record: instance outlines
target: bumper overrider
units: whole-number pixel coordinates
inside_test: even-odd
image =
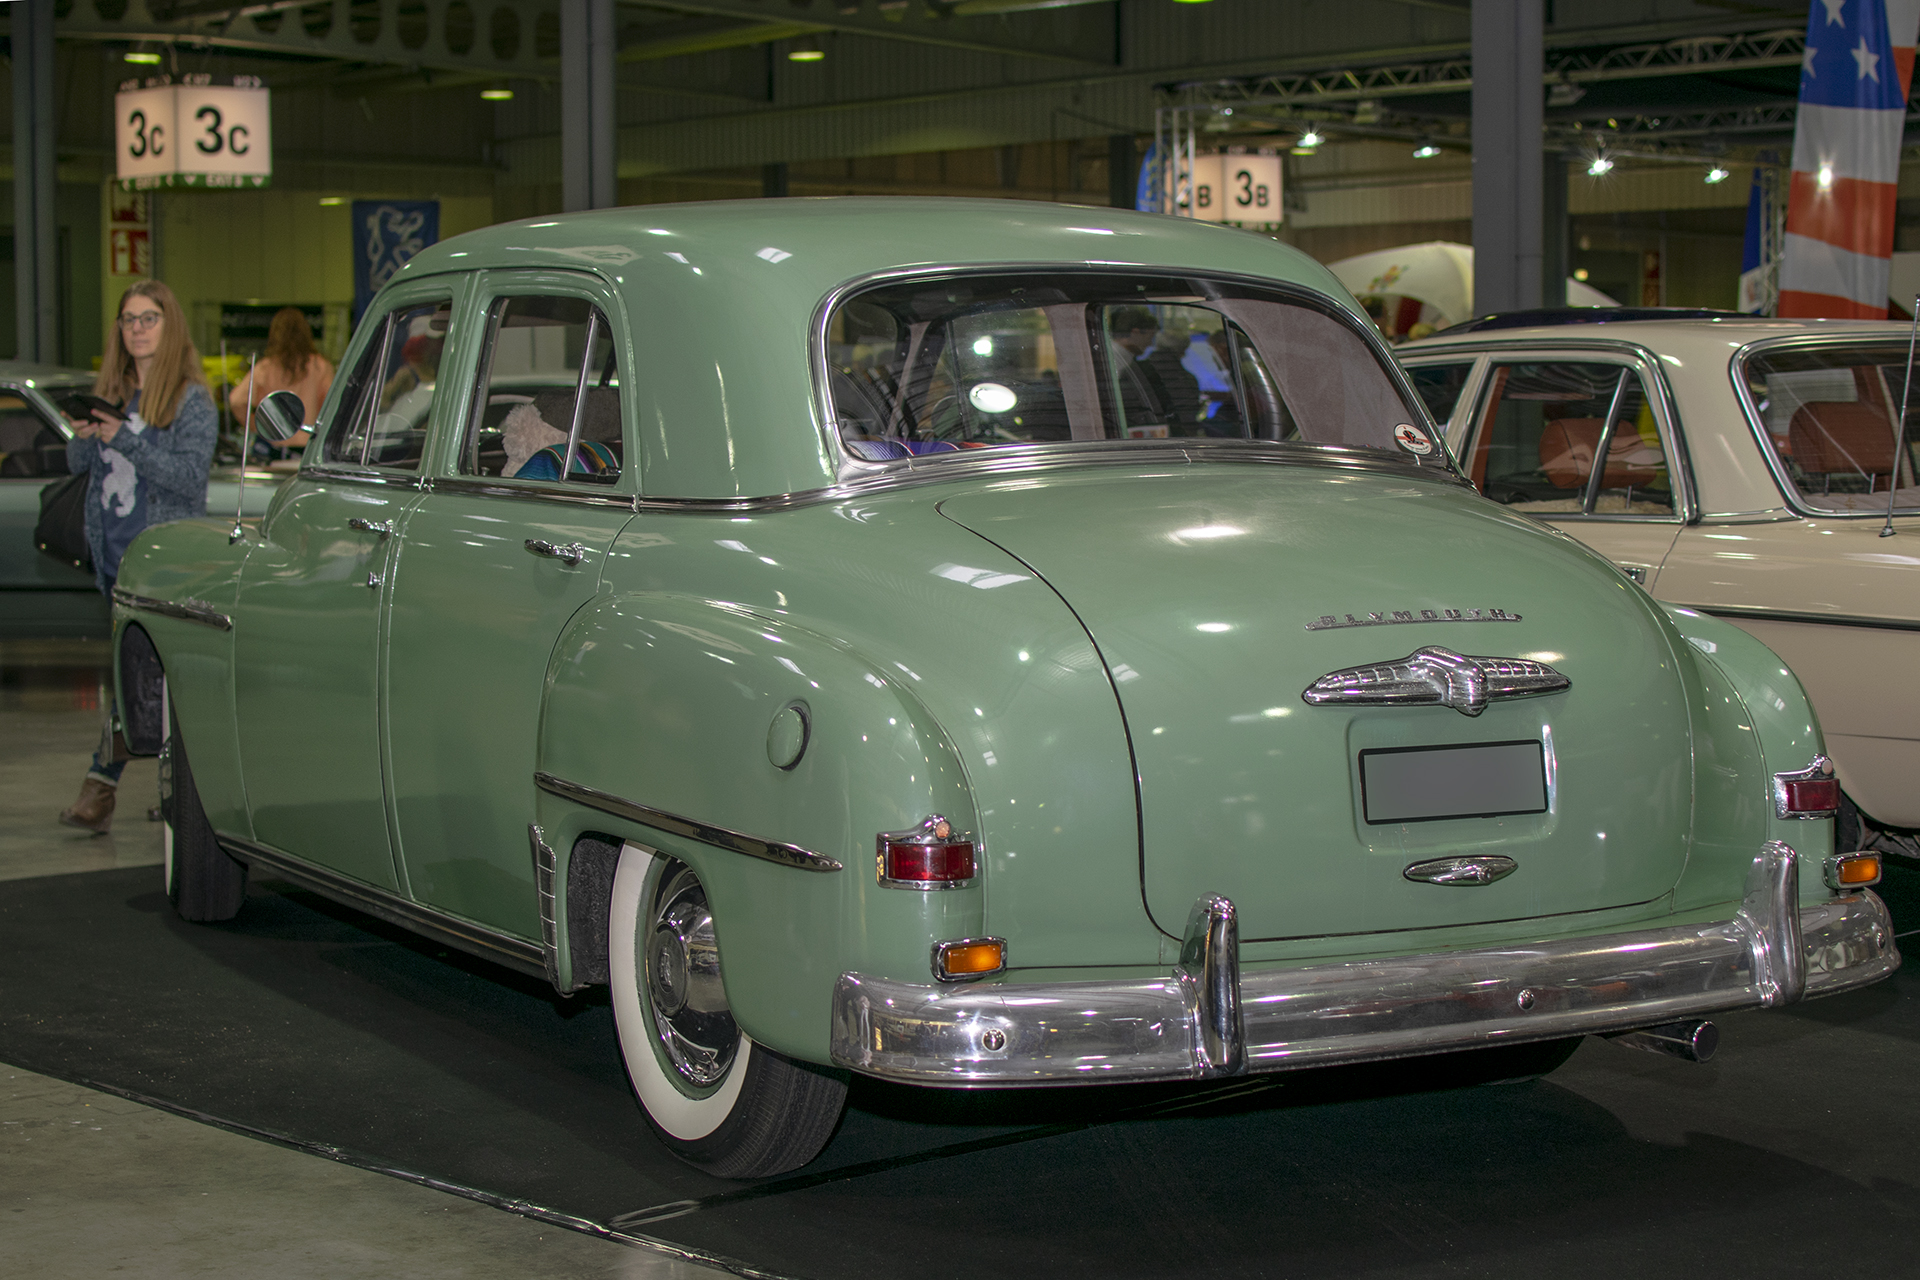
[[[1730,920],[1492,949],[1448,952],[1240,974],[1234,906],[1220,896],[1203,896],[1192,909],[1178,967],[1168,976],[1112,981],[936,987],[846,973],[837,981],[833,1004],[832,1055],[838,1065],[873,1076],[932,1085],[1007,1085],[1211,1077],[1373,1060],[1649,1027],[1739,1008],[1776,1006],[1863,986],[1889,975],[1901,964],[1890,918],[1878,896],[1864,889],[1811,906],[1799,905],[1798,857],[1785,843],[1769,842],[1756,857],[1742,904]]]

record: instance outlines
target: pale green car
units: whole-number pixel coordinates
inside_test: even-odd
[[[1327,271],[1274,241],[1181,219],[1039,204],[893,199],[754,202],[627,209],[509,224],[434,245],[399,272],[362,321],[301,468],[255,527],[188,521],[146,533],[125,556],[115,607],[121,710],[131,743],[169,759],[167,892],[186,918],[223,919],[242,909],[248,870],[299,883],[572,992],[608,983],[626,1064],[647,1118],[673,1151],[724,1176],[759,1176],[805,1164],[832,1135],[850,1072],[929,1086],[1066,1085],[1210,1077],[1507,1045],[1539,1071],[1589,1032],[1698,1057],[1711,1049],[1710,1013],[1855,988],[1899,965],[1873,859],[1834,855],[1832,773],[1800,683],[1762,645],[1724,622],[1659,605],[1600,556],[1475,494],[1362,314]]]

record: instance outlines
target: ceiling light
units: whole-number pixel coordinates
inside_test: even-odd
[[[1575,269],[1573,275],[1575,280],[1582,282],[1586,282],[1590,276],[1589,271],[1584,267]]]
[[[1831,162],[1823,162],[1818,169],[1817,182],[1819,189],[1824,192],[1832,190],[1834,182],[1833,166]]]
[[[1730,170],[1717,165],[1710,168],[1704,179],[1707,184],[1717,184],[1727,179],[1730,175]]]
[[[514,97],[514,92],[511,88],[485,88],[479,93],[482,99],[488,101],[511,101]]]
[[[1300,148],[1310,150],[1318,146],[1325,140],[1315,129],[1310,129],[1301,135],[1296,145]]]
[[[1595,157],[1587,167],[1587,175],[1596,177],[1603,176],[1612,170],[1614,162],[1603,154]]]
[[[163,60],[159,52],[134,50],[129,50],[123,54],[123,60],[128,63],[151,65],[157,65]]]
[[[816,38],[809,36],[796,41],[787,54],[788,61],[796,62],[817,62],[825,59],[825,53]]]
[[[345,203],[345,198],[338,196],[328,196],[319,198],[319,205],[325,207],[338,206]]]
[[[1413,157],[1417,159],[1426,159],[1438,157],[1441,153],[1441,149],[1437,145],[1430,143],[1424,143],[1413,151]]]

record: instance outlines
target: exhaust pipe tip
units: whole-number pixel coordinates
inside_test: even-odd
[[[1717,1050],[1719,1039],[1718,1027],[1710,1020],[1677,1022],[1612,1034],[1605,1037],[1620,1045],[1700,1063],[1708,1062]]]

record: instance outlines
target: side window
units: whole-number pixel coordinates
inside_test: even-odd
[[[490,307],[486,343],[479,369],[480,390],[462,448],[460,470],[466,475],[612,485],[620,475],[623,459],[622,418],[616,341],[603,311],[584,299],[550,296],[510,296],[495,300]]]
[[[1473,367],[1473,362],[1469,360],[1463,362],[1431,363],[1410,367],[1408,373],[1417,393],[1435,422],[1443,428],[1448,424]]]
[[[1664,516],[1674,511],[1668,463],[1641,375],[1631,367],[1601,362],[1557,361],[1496,365],[1481,412],[1479,430],[1468,463],[1473,482],[1489,497],[1528,512],[1549,515],[1590,514]]]
[[[335,417],[326,434],[321,457],[327,462],[417,471],[424,452],[441,359],[446,346],[452,306],[450,298],[406,305],[370,322],[380,326],[353,371]]]
[[[34,478],[66,474],[65,442],[19,394],[0,387],[0,478]]]

